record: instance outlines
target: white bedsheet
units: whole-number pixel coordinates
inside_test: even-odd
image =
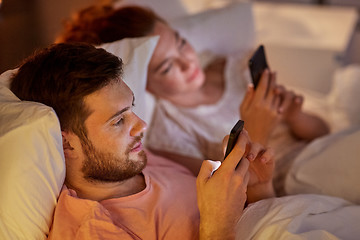
[[[302,239],[314,239],[318,240],[327,239],[345,239],[349,240],[354,239],[359,239],[360,233],[360,207],[340,198],[309,194],[307,195],[297,195],[263,200],[250,205],[245,210],[242,217],[238,223],[236,239],[242,240],[251,239],[273,239],[280,240],[289,239],[293,240]]]

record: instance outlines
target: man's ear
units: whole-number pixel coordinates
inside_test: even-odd
[[[69,152],[69,151],[73,151],[74,149],[71,144],[73,138],[72,134],[73,135],[75,134],[70,133],[67,131],[61,131],[62,134],[63,148],[65,155],[70,153]]]

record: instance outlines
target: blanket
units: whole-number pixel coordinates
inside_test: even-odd
[[[360,233],[359,223],[360,221],[360,206],[354,205],[347,201],[339,198],[326,196],[307,194],[302,195],[297,195],[278,198],[266,199],[249,205],[245,210],[237,226],[236,239],[271,239],[284,240],[289,239],[293,240],[302,239],[314,239],[319,240],[326,239],[330,240],[341,239],[359,239]]]
[[[314,193],[340,197],[357,204],[360,204],[360,125],[321,138],[314,141],[305,148],[296,158],[287,175],[285,182],[285,190],[287,194]]]

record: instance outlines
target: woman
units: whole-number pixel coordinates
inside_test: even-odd
[[[90,7],[81,11],[71,20],[66,23],[64,31],[58,38],[57,42],[81,41],[98,45],[104,43],[113,42],[121,39],[155,35],[161,36],[148,66],[148,73],[147,90],[157,97],[157,104],[149,130],[147,142],[149,148],[158,153],[179,161],[190,168],[196,173],[202,159],[222,160],[223,156],[221,150],[221,139],[232,127],[240,117],[245,121],[245,126],[252,140],[279,149],[285,149],[282,145],[286,142],[290,147],[286,147],[286,153],[292,152],[301,145],[297,139],[308,141],[328,133],[328,127],[323,121],[315,116],[304,113],[301,108],[303,100],[301,96],[295,94],[276,84],[276,74],[268,70],[264,72],[259,85],[255,91],[252,85],[248,84],[247,72],[239,59],[244,59],[244,56],[225,58],[214,57],[206,67],[202,68],[198,55],[189,43],[184,39],[161,18],[149,9],[132,6],[115,9],[108,5]],[[273,141],[274,134],[278,134],[279,138]]]

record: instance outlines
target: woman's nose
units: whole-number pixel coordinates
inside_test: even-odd
[[[189,69],[189,67],[191,64],[190,60],[184,57],[183,57],[179,59],[179,64],[182,70],[183,71],[187,71],[185,70]]]

